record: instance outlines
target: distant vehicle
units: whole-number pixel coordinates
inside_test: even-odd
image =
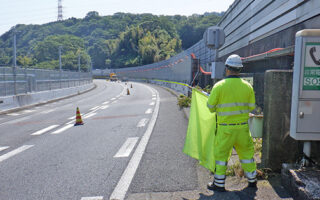
[[[118,79],[116,74],[114,73],[110,73],[110,81],[112,81],[116,82]]]

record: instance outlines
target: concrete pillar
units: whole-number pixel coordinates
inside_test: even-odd
[[[293,70],[269,70],[265,72],[264,93],[264,121],[263,130],[262,159],[261,163],[263,168],[270,168],[275,171],[280,171],[282,163],[294,163],[298,159],[299,155],[302,151],[302,145],[290,137],[290,126],[291,104],[292,88]]]

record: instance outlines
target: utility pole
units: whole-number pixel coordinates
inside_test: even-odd
[[[14,95],[18,94],[17,93],[16,77],[16,69],[17,65],[16,60],[16,30],[14,27],[13,34],[13,51],[14,49],[13,55],[14,53],[13,58],[13,72],[14,88]]]
[[[61,52],[62,46],[59,46],[59,64],[60,78],[60,88],[62,88],[62,67],[61,56]]]
[[[80,72],[80,52],[78,55],[78,72]]]

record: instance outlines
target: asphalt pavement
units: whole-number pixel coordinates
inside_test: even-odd
[[[67,200],[71,199],[88,200],[125,199],[131,200],[156,199],[162,200],[177,199],[291,199],[279,185],[276,178],[273,184],[269,181],[259,181],[258,191],[247,190],[245,180],[230,176],[227,180],[227,187],[231,192],[214,194],[206,189],[207,182],[212,179],[212,173],[198,165],[196,161],[182,153],[188,122],[185,112],[178,107],[176,96],[171,92],[164,88],[148,84],[131,82],[108,82],[104,80],[95,80],[96,89],[83,94],[51,103],[22,110],[12,113],[0,115],[0,199],[11,200],[30,200],[38,199]],[[82,126],[73,126],[77,107],[79,107],[84,123]]]

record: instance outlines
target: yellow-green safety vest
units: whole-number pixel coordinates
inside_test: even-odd
[[[210,111],[217,113],[217,124],[226,124],[243,123],[248,121],[249,117],[249,112],[255,109],[255,96],[254,91],[251,85],[247,81],[243,80],[237,76],[228,76],[227,78],[220,81],[215,84],[212,90],[208,99],[207,105]]]

